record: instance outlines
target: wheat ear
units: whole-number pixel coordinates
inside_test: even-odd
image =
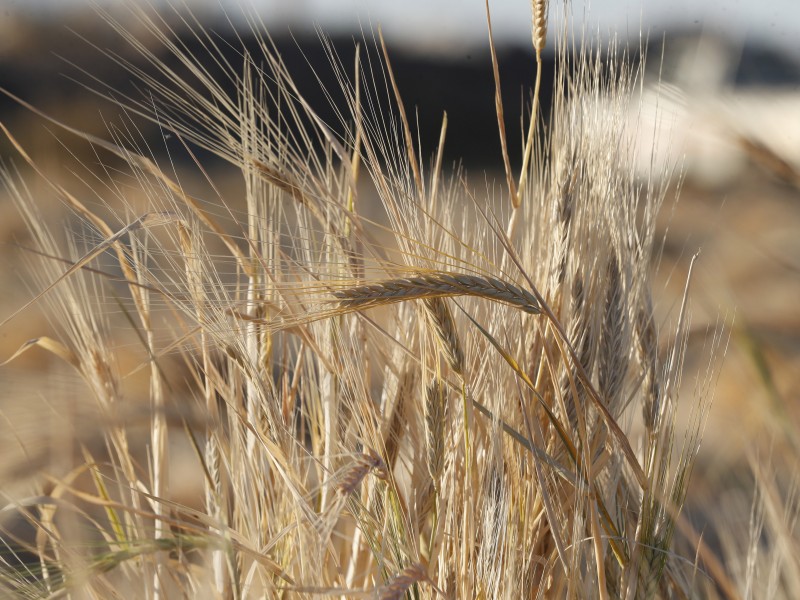
[[[598,356],[598,382],[600,391],[608,402],[615,402],[621,389],[627,372],[626,323],[625,301],[622,277],[616,256],[612,255],[607,265],[607,287],[604,305],[604,316],[600,341],[601,346]]]
[[[379,479],[386,481],[389,479],[388,467],[382,458],[372,448],[367,448],[365,452],[358,456],[353,463],[348,469],[338,486],[339,491],[345,495],[353,493],[366,476],[371,472]]]
[[[532,0],[532,37],[534,48],[538,57],[545,47],[547,35],[547,18],[548,0]]]
[[[658,427],[660,411],[660,400],[661,392],[658,377],[658,344],[654,321],[648,299],[646,307],[639,310],[637,315],[636,328],[637,339],[636,354],[643,377],[642,386],[644,390],[645,397],[642,409],[644,422],[649,434],[653,434]]]
[[[427,467],[434,487],[438,489],[441,474],[443,470],[445,447],[446,397],[443,381],[436,377],[428,386],[426,392],[426,408],[425,413],[426,425],[425,429],[426,435],[426,449]]]
[[[426,569],[421,563],[415,563],[400,572],[386,585],[380,591],[378,597],[382,600],[399,600],[404,597],[410,588],[415,584],[421,582],[427,582],[432,585],[431,581],[427,574]]]
[[[420,523],[433,511],[433,521],[431,526],[429,548],[433,548],[436,542],[439,525],[439,499],[441,491],[442,474],[444,470],[445,452],[445,431],[447,416],[447,397],[443,381],[436,377],[427,385],[425,403],[425,434],[426,466],[430,479],[426,485],[425,489],[420,501]]]
[[[336,290],[331,293],[339,300],[341,308],[358,310],[402,301],[459,296],[476,296],[511,305],[531,314],[537,314],[541,311],[539,303],[533,294],[513,284],[495,278],[442,272],[438,272],[405,278],[392,279],[365,285]]]
[[[460,376],[464,377],[464,350],[451,311],[446,301],[440,297],[423,299],[424,305],[430,317],[430,321],[435,334],[440,342],[443,353],[451,369]]]

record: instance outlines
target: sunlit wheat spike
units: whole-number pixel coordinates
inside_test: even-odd
[[[408,408],[411,403],[417,384],[418,370],[411,368],[406,368],[401,374],[394,394],[395,398],[390,414],[385,425],[384,439],[385,461],[389,469],[393,469],[397,459],[401,440],[406,422]]]
[[[494,278],[443,272],[438,272],[405,278],[392,279],[365,285],[333,291],[334,296],[339,299],[341,308],[361,309],[409,300],[462,296],[480,297],[512,305],[530,314],[538,314],[540,310],[539,303],[532,294],[510,283]]]
[[[548,0],[532,0],[533,26],[532,30],[533,44],[537,53],[541,53],[545,46],[547,35],[547,18]]]

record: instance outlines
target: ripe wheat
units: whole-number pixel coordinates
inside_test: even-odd
[[[48,515],[49,499],[35,502],[42,516],[25,513],[40,528],[34,544],[37,567],[3,570],[3,585],[24,597],[65,594],[167,598],[199,594],[228,598],[366,595],[382,598],[654,597],[688,597],[704,585],[693,581],[695,550],[682,555],[674,541],[680,513],[703,419],[694,420],[685,447],[675,450],[674,415],[686,320],[682,309],[674,348],[659,352],[649,277],[655,218],[664,193],[632,180],[632,149],[622,144],[625,109],[639,72],[586,46],[573,55],[566,34],[552,41],[558,56],[555,94],[547,129],[537,108],[542,56],[548,42],[547,1],[533,1],[532,41],[539,66],[518,177],[512,173],[500,92],[500,66],[491,45],[505,180],[497,217],[460,172],[443,177],[444,122],[432,173],[426,173],[384,41],[359,45],[353,65],[345,65],[324,37],[332,71],[340,83],[339,124],[325,124],[296,87],[277,50],[250,14],[258,55],[242,50],[238,67],[223,59],[218,40],[186,16],[184,32],[202,48],[191,55],[164,19],[136,7],[127,16],[147,32],[148,45],[109,13],[100,13],[149,71],[121,54],[112,57],[148,90],[146,98],[115,98],[118,105],[178,137],[205,177],[197,147],[227,162],[244,183],[240,200],[214,188],[213,202],[190,196],[155,158],[143,155],[133,130],[110,143],[84,138],[128,164],[118,195],[132,212],[131,186],[146,199],[150,213],[170,217],[114,227],[37,169],[52,190],[101,233],[105,241],[83,253],[56,243],[27,188],[8,170],[2,175],[43,257],[35,281],[61,337],[43,336],[23,349],[46,349],[69,361],[106,419],[90,429],[99,439],[68,441],[86,450],[72,469],[54,476],[52,505],[76,507],[75,513]],[[202,496],[197,506],[185,506],[170,495],[167,469],[177,457],[176,439],[194,450],[192,476]],[[128,392],[111,346],[139,341],[139,372],[149,379],[146,393]],[[99,290],[107,271],[88,266],[113,248],[126,290],[115,289],[113,305]],[[366,177],[387,224],[375,228],[360,212],[368,198]],[[222,69],[235,92],[210,74],[209,63]],[[645,435],[628,426],[633,415],[644,415]],[[134,427],[145,415],[147,443]],[[173,70],[155,46],[182,66]],[[387,306],[379,319],[367,310]],[[717,572],[713,585],[730,583]]]

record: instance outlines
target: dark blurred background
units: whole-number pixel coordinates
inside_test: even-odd
[[[268,30],[301,91],[325,120],[334,125],[335,117],[319,86],[335,89],[336,84],[316,28],[326,32],[343,64],[352,65],[356,41],[371,40],[380,24],[388,42],[393,66],[405,103],[417,124],[424,152],[434,152],[443,114],[447,110],[449,123],[445,158],[484,168],[499,167],[499,145],[494,108],[494,87],[482,1],[404,2],[401,10],[393,3],[368,3],[349,0],[333,3],[319,0],[283,1],[275,0],[258,2],[256,16]],[[652,73],[679,89],[681,106],[700,96],[725,98],[735,103],[735,96],[761,90],[800,91],[800,47],[792,42],[800,38],[800,9],[792,2],[773,0],[750,10],[723,2],[673,3],[667,12],[661,3],[637,3],[614,0],[588,14],[575,5],[572,20],[585,23],[588,37],[618,38],[618,46],[636,58],[641,48],[647,49]],[[93,76],[122,95],[141,96],[133,88],[130,75],[101,54],[102,49],[142,63],[84,0],[5,0],[0,11],[0,86],[55,116],[97,134],[104,134],[100,111],[113,112],[109,104],[94,100],[76,80],[96,89]],[[520,116],[530,103],[534,69],[530,39],[530,9],[526,1],[493,3],[492,12],[502,79],[502,89],[512,160],[519,155],[522,135]],[[235,66],[242,46],[257,55],[257,41],[234,1],[189,1],[189,8],[205,26],[213,30],[218,44]],[[543,73],[542,107],[549,107],[553,69],[553,32],[564,26],[560,3],[552,3],[550,37]],[[192,52],[204,53],[166,2],[158,2],[164,18]],[[0,95],[0,119],[23,124],[31,117],[10,98]],[[800,130],[796,139],[782,145],[799,160]],[[155,51],[174,68],[176,62],[162,50]],[[106,2],[101,4],[113,12],[122,2]],[[676,146],[671,160],[688,149]],[[142,27],[128,17],[131,28]],[[692,129],[685,122],[678,129]]]

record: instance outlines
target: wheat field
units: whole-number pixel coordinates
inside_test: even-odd
[[[130,8],[124,21],[98,8],[98,16],[129,50],[108,57],[138,83],[139,94],[120,95],[96,79],[82,93],[105,96],[118,110],[102,137],[14,98],[53,130],[68,170],[30,150],[12,123],[0,123],[6,147],[0,177],[25,231],[22,276],[29,290],[13,290],[13,307],[0,316],[0,333],[21,339],[0,369],[10,401],[2,406],[0,577],[1,594],[22,598],[774,598],[800,595],[796,433],[768,367],[752,393],[773,393],[775,416],[770,445],[749,448],[750,471],[720,500],[706,461],[699,461],[705,427],[713,431],[711,400],[726,358],[746,356],[764,366],[763,347],[719,302],[703,302],[696,320],[693,287],[709,273],[702,254],[670,254],[662,227],[681,190],[661,173],[639,178],[628,116],[640,100],[644,64],[576,32],[569,17],[548,22],[548,2],[532,1],[531,98],[519,132],[506,131],[499,63],[494,64],[495,97],[502,169],[494,179],[478,177],[443,159],[449,126],[444,114],[436,147],[422,147],[414,116],[392,69],[392,50],[377,28],[363,33],[352,64],[345,64],[321,35],[329,60],[312,68],[334,74],[339,87],[327,90],[337,121],[326,123],[303,95],[256,14],[247,12],[261,52],[226,60],[213,33],[184,9],[180,18],[196,42],[192,51],[178,42],[170,23],[148,8]],[[553,105],[538,106],[544,47],[556,49]],[[167,152],[155,152],[143,131],[155,127]],[[705,518],[685,509],[690,496],[704,503]],[[47,362],[47,378],[25,367]],[[47,206],[59,206],[67,217],[51,218]]]

